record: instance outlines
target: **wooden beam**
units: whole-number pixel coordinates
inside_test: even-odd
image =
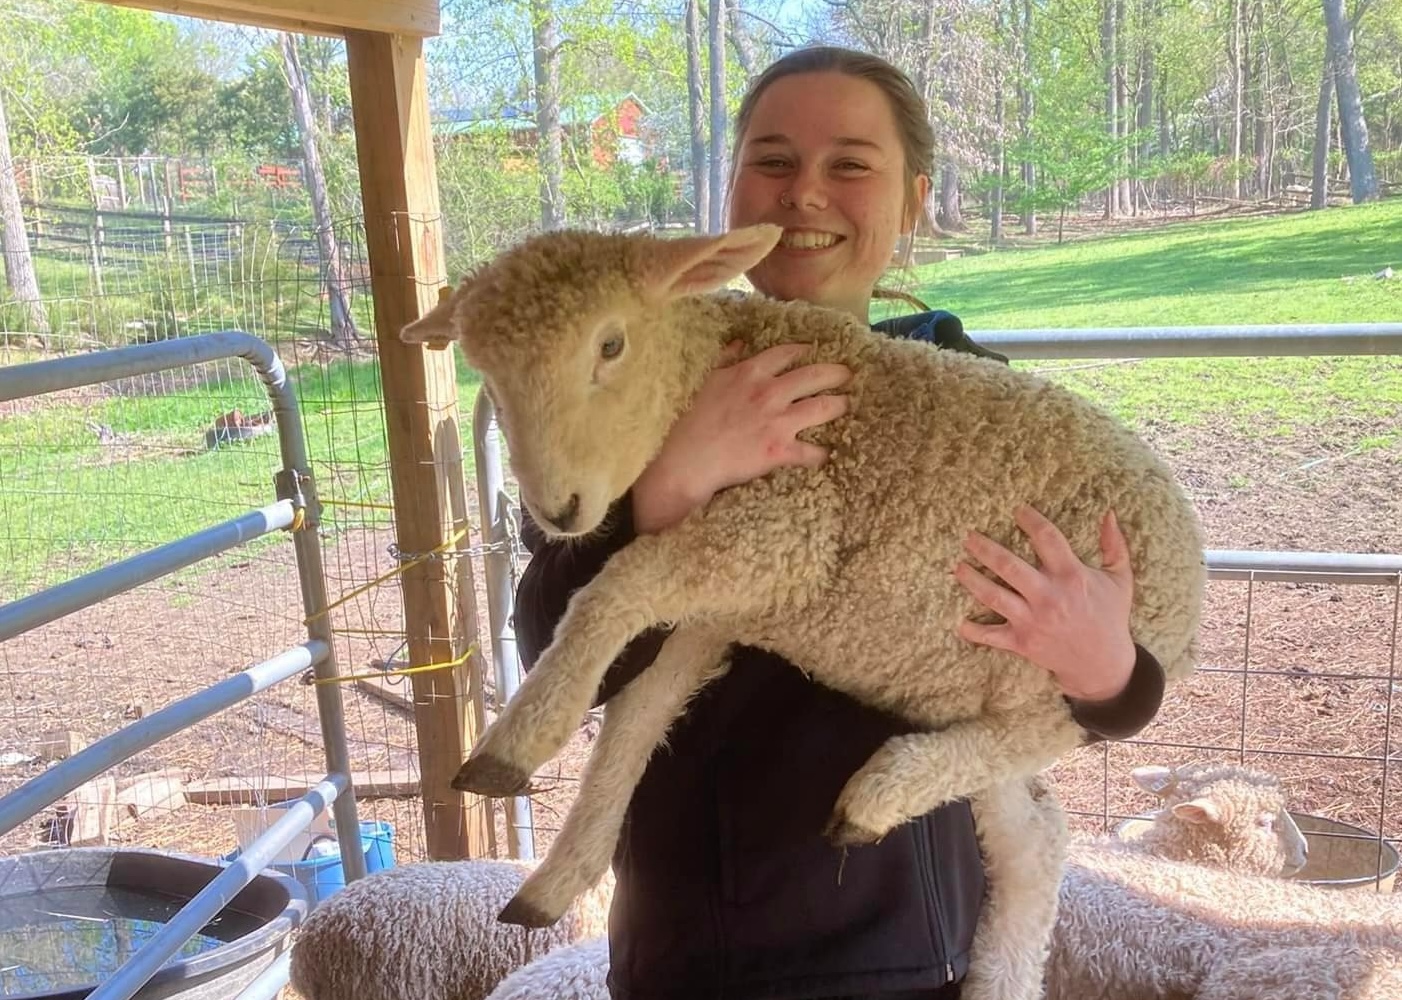
[[[413,566],[401,576],[409,659],[413,665],[465,661],[454,668],[412,674],[413,693],[429,857],[437,861],[490,855],[495,847],[491,802],[453,790],[450,783],[478,735],[472,696],[479,689],[484,666],[479,653],[463,658],[478,636],[467,535],[468,521],[454,352],[406,345],[397,338],[402,327],[432,307],[445,280],[438,197],[421,38],[348,31],[347,55],[387,428],[398,547],[402,553],[428,553],[449,548],[449,558],[429,558]]]
[[[437,35],[440,31],[440,13],[438,0],[248,0],[104,0],[117,5],[197,18],[223,21],[298,33],[338,36],[350,30],[380,32],[420,37]]]
[[[186,801],[194,804],[212,806],[239,804],[243,805],[284,802],[299,798],[325,778],[322,773],[296,773],[292,774],[263,774],[251,776],[232,776],[192,781],[182,788]],[[398,798],[409,797],[419,793],[420,783],[418,779],[397,771],[371,771],[351,773],[352,786],[357,799]]]

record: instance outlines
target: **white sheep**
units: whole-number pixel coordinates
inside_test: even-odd
[[[1193,509],[1164,463],[1119,422],[1068,389],[990,360],[882,336],[850,316],[798,302],[710,294],[764,258],[780,236],[779,226],[753,226],[719,236],[669,240],[571,231],[545,234],[497,257],[400,334],[405,341],[447,346],[456,340],[496,404],[524,503],[544,532],[565,536],[592,532],[657,451],[729,341],[739,338],[751,352],[788,341],[813,344],[809,359],[849,365],[850,413],[803,436],[831,450],[822,468],[786,468],[720,493],[678,526],[634,540],[573,596],[552,643],[463,765],[454,787],[488,795],[516,795],[571,736],[615,657],[640,631],[665,622],[677,626],[651,667],[610,702],[575,803],[547,858],[501,915],[504,922],[547,925],[608,867],[626,808],[650,754],[692,695],[726,669],[731,643],[773,650],[826,685],[910,720],[921,731],[891,739],[845,784],[825,833],[837,845],[865,844],[944,803],[969,796],[992,877],[965,992],[968,998],[1032,996],[1054,913],[1060,844],[1030,844],[1024,823],[1039,812],[1050,831],[1062,821],[1053,796],[1032,799],[1026,782],[1085,739],[1051,674],[1008,652],[963,641],[955,632],[960,620],[1002,621],[973,601],[951,575],[967,532],[978,529],[1033,562],[1037,559],[1011,516],[1019,503],[1033,506],[1064,531],[1077,558],[1098,560],[1103,513],[1112,507],[1127,533],[1135,582],[1131,629],[1174,681],[1192,671],[1205,577],[1200,528]]]
[[[1402,996],[1402,900],[1369,892],[1345,892],[1286,880],[1305,863],[1304,838],[1289,817],[1279,785],[1259,774],[1226,767],[1208,767],[1171,772],[1150,768],[1135,778],[1166,801],[1144,836],[1128,841],[1072,842],[1062,886],[1046,977],[1046,1000],[1396,1000]]]
[[[291,960],[291,985],[308,1000],[483,1000],[509,973],[554,950],[605,934],[613,886],[611,875],[580,897],[558,923],[544,930],[529,930],[500,923],[496,914],[519,889],[533,865],[504,859],[405,864],[377,872],[351,883],[322,902],[307,918],[295,939]]]
[[[608,939],[601,936],[560,948],[518,969],[505,978],[486,1000],[610,1000],[607,979],[610,966]]]

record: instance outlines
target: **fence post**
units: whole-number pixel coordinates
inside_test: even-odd
[[[453,353],[406,345],[397,339],[400,328],[433,307],[445,275],[422,40],[416,37],[352,30],[345,34],[388,436],[398,546],[405,554],[445,550],[449,558],[427,558],[403,574],[406,637],[412,664],[459,663],[456,667],[412,674],[428,854],[433,860],[486,856],[494,852],[494,827],[490,802],[452,790],[451,782],[477,735],[476,714],[470,701],[483,675],[481,652],[466,653],[479,635],[472,585],[461,427]]]

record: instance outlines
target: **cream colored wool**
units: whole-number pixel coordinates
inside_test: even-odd
[[[497,913],[519,889],[532,865],[513,861],[475,860],[407,864],[367,875],[326,899],[310,914],[297,936],[292,950],[291,985],[307,1000],[483,1000],[510,972],[558,948],[605,934],[612,891],[612,875],[579,898],[557,924],[547,929],[533,930],[498,923]]]
[[[1134,775],[1141,786],[1160,795],[1163,803],[1145,834],[1127,841],[1105,839],[1073,842],[1063,880],[1046,977],[1046,1000],[1396,1000],[1402,996],[1402,899],[1370,893],[1320,888],[1283,879],[1305,863],[1304,838],[1288,817],[1284,791],[1273,776],[1227,764],[1177,768],[1141,768]]]
[[[606,937],[600,937],[561,948],[520,968],[504,979],[487,1000],[611,1000],[606,981],[609,969],[609,949]]]
[[[549,855],[502,916],[527,925],[548,924],[608,867],[624,813],[649,756],[695,691],[728,667],[727,649],[736,642],[775,651],[830,687],[910,719],[921,731],[886,743],[841,791],[827,832],[835,844],[862,845],[945,802],[972,797],[983,848],[996,871],[965,997],[1030,998],[1050,933],[1061,853],[1058,835],[1041,845],[1024,836],[1029,811],[1043,813],[1051,832],[1063,823],[1053,795],[1035,790],[1037,773],[1084,740],[1052,675],[1017,655],[964,641],[955,630],[966,616],[995,622],[952,577],[966,532],[975,528],[1036,561],[1012,514],[1019,503],[1031,503],[1063,531],[1078,558],[1098,562],[1101,517],[1112,507],[1128,539],[1135,583],[1131,630],[1175,682],[1192,671],[1205,576],[1200,528],[1190,504],[1165,465],[1123,425],[1067,389],[997,362],[885,336],[838,312],[758,297],[706,296],[762,258],[778,239],[778,227],[756,226],[711,238],[670,240],[577,232],[547,233],[501,255],[400,335],[408,342],[458,343],[497,405],[524,504],[547,533],[587,534],[639,476],[732,338],[752,352],[789,341],[813,344],[807,360],[847,363],[852,412],[803,436],[831,450],[820,469],[787,467],[718,494],[674,528],[635,539],[574,595],[551,644],[463,766],[455,786],[491,796],[517,793],[569,739],[610,665],[632,637],[659,622],[677,625],[653,666],[610,702],[574,806]]]
[[[1402,901],[1391,895],[1322,888],[1265,875],[1249,875],[1117,849],[1073,849],[1063,880],[1052,949],[1046,968],[1047,1000],[1397,1000],[1402,996]]]

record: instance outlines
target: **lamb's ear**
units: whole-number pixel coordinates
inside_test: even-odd
[[[400,340],[409,344],[423,344],[432,349],[442,350],[450,347],[456,339],[452,318],[459,296],[468,284],[466,280],[456,289],[446,286],[439,289],[439,301],[430,311],[401,329]]]
[[[1176,817],[1195,825],[1215,824],[1220,825],[1230,821],[1232,811],[1229,802],[1221,802],[1205,796],[1174,805],[1171,810]]]
[[[782,227],[770,224],[760,224],[733,230],[717,236],[691,237],[658,241],[647,266],[648,292],[662,301],[690,294],[700,294],[716,290],[759,263],[773,248],[782,234]]]
[[[1131,778],[1144,790],[1156,795],[1162,796],[1168,793],[1174,786],[1177,780],[1175,772],[1171,768],[1161,765],[1149,765],[1132,769]]]

